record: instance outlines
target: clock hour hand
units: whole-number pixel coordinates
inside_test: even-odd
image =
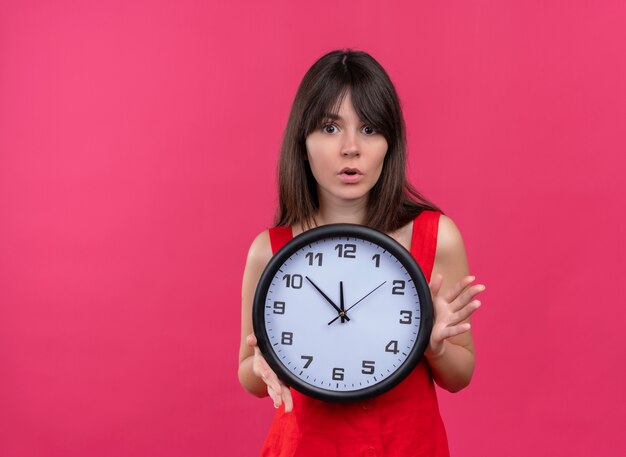
[[[363,300],[386,283],[386,281],[385,281],[379,285],[360,299],[351,306],[346,310],[344,311],[344,315],[345,314]],[[327,324],[330,325],[334,322],[340,317],[342,317],[341,315],[336,317]],[[349,320],[348,316],[346,315],[345,315],[345,319]]]
[[[349,319],[345,314],[345,312],[334,303],[308,276],[304,276],[326,300],[337,311],[339,315],[338,314],[337,318],[341,317],[345,317],[345,319],[349,321]]]

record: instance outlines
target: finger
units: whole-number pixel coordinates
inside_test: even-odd
[[[437,295],[439,293],[441,286],[443,282],[443,276],[440,274],[436,274],[431,279],[431,281],[429,285],[430,290],[433,297]]]
[[[261,378],[265,382],[267,386],[272,388],[273,392],[279,397],[282,395],[283,389],[284,384],[280,380],[271,368],[268,365],[265,370],[263,370]]]
[[[285,412],[290,413],[293,409],[293,401],[290,389],[285,386],[282,390],[282,400],[285,406]]]
[[[272,386],[268,385],[267,390],[268,394],[270,397],[272,401],[275,408],[279,408],[282,402],[281,395],[276,392]]]
[[[472,300],[475,296],[484,291],[487,288],[482,284],[478,284],[468,288],[459,295],[455,300],[451,308],[455,311],[459,310]]]
[[[277,376],[266,363],[260,367],[258,375],[260,376],[263,381],[268,387],[272,387],[273,391],[278,395],[282,394],[281,393],[281,383]]]
[[[457,325],[447,327],[442,330],[441,336],[445,339],[468,332],[471,328],[471,323],[462,323]]]
[[[443,297],[446,301],[451,302],[456,299],[463,290],[476,279],[475,276],[465,276],[451,287],[451,288],[447,290]]]
[[[467,319],[481,306],[481,302],[478,300],[474,300],[464,306],[455,313],[451,314],[448,326],[449,325],[455,325]]]

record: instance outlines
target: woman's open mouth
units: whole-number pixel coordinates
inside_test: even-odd
[[[339,174],[341,180],[346,183],[354,183],[359,181],[363,176],[359,170],[355,168],[343,168]]]

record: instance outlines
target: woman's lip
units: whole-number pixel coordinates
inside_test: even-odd
[[[343,174],[349,171],[353,172],[356,174],[360,175],[361,173],[359,169],[355,168],[344,167],[339,173],[339,174]]]
[[[343,183],[352,184],[357,183],[364,177],[358,169],[344,168],[338,175],[340,179]],[[347,174],[346,171],[354,171],[354,174]]]

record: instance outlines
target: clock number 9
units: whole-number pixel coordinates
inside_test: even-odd
[[[273,313],[276,314],[285,314],[285,302],[279,301],[274,301],[273,309]]]
[[[292,275],[288,274],[285,274],[282,279],[286,281],[286,287],[289,288],[299,289],[303,286],[302,285],[303,280],[301,275],[297,274]]]
[[[404,291],[406,283],[402,280],[393,280],[392,294],[397,295],[404,295]]]
[[[349,258],[355,258],[356,246],[355,244],[337,244],[334,249],[338,251],[338,257]]]
[[[332,379],[332,380],[337,381],[343,381],[344,379],[344,368],[333,368]]]

